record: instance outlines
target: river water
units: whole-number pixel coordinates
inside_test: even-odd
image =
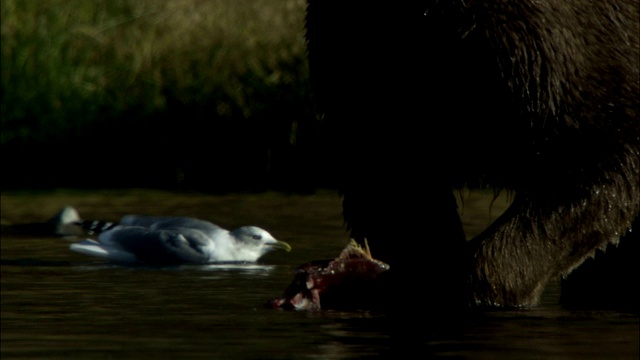
[[[136,189],[91,191],[3,192],[1,197],[3,231],[1,241],[1,359],[327,359],[400,358],[382,316],[361,312],[324,311],[320,312],[271,310],[262,306],[266,301],[279,296],[292,279],[295,266],[308,261],[336,257],[349,240],[342,223],[339,197],[335,191],[323,190],[311,195],[272,193],[218,195]],[[116,220],[127,213],[192,216],[212,221],[226,228],[248,225],[261,226],[294,248],[290,253],[279,252],[268,254],[258,264],[191,266],[157,268],[114,265],[69,251],[69,244],[79,239],[30,234],[17,234],[5,225],[45,221],[65,205],[74,205],[84,219]],[[411,344],[421,358],[466,359],[639,359],[639,315],[608,311],[570,311],[559,306],[558,282],[551,282],[539,306],[529,310],[485,312],[443,329],[434,328]],[[504,195],[492,201],[491,194],[468,195],[461,194],[465,229],[470,236],[481,230],[508,205]],[[407,302],[418,313],[422,311],[417,298]],[[421,326],[408,320],[408,326]]]

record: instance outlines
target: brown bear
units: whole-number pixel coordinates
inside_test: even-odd
[[[367,239],[374,257],[389,264],[389,300],[396,300],[407,289],[418,286],[426,293],[419,301],[432,306],[517,307],[535,305],[549,279],[569,274],[597,251],[619,243],[640,213],[640,100],[639,1],[546,0],[542,1],[489,0],[413,1],[372,0],[308,0],[306,31],[311,78],[318,106],[331,130],[339,156],[344,218],[353,238],[362,242]],[[452,190],[462,186],[510,189],[515,193],[512,206],[481,234],[472,239],[465,239]],[[636,245],[624,261],[638,260]],[[636,229],[625,241],[639,242]]]

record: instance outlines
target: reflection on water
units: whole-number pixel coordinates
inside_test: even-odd
[[[342,224],[339,197],[333,192],[321,192],[315,195],[241,194],[219,196],[132,190],[128,191],[62,192],[35,194],[2,194],[2,224],[45,220],[66,204],[75,206],[84,218],[114,220],[127,213],[140,213],[152,215],[183,215],[204,218],[227,228],[250,224],[267,228],[275,237],[292,245],[293,251],[268,254],[257,264],[234,264],[194,265],[159,268],[114,265],[71,252],[68,247],[76,238],[33,237],[1,235],[1,358],[93,359],[188,358],[225,359],[340,359],[373,358],[405,351],[431,358],[498,359],[638,359],[638,315],[612,312],[567,311],[558,305],[558,282],[550,283],[539,307],[529,310],[488,312],[462,317],[447,313],[443,323],[416,323],[417,317],[406,320],[408,332],[395,329],[384,316],[362,312],[302,312],[273,310],[262,307],[266,301],[279,296],[291,280],[296,266],[309,260],[335,257],[349,240]],[[465,197],[463,222],[469,234],[477,233],[489,223],[489,197]],[[421,312],[418,295],[407,293],[407,306],[414,306],[418,316]],[[497,199],[491,211],[494,217],[505,208],[507,202]]]

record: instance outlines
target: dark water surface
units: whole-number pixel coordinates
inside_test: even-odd
[[[321,191],[313,195],[259,194],[209,195],[132,189],[120,191],[63,191],[36,193],[2,193],[2,225],[44,221],[66,205],[74,205],[85,219],[115,220],[127,213],[195,216],[228,228],[251,224],[266,228],[277,238],[291,243],[294,251],[268,254],[256,265],[221,265],[156,268],[118,266],[71,252],[67,246],[78,238],[16,235],[3,230],[1,241],[1,359],[39,358],[44,359],[329,359],[376,358],[396,351],[383,316],[357,312],[305,312],[269,310],[263,307],[264,302],[279,295],[292,279],[295,266],[310,260],[336,257],[349,240],[342,224],[339,196],[333,191]],[[422,358],[473,359],[639,359],[639,323],[637,313],[568,311],[558,305],[558,286],[555,282],[549,286],[539,307],[527,310],[486,312],[442,328],[434,327],[406,346],[417,348]],[[468,235],[476,234],[506,207],[507,203],[501,196],[489,207],[491,196],[465,196],[463,218]],[[406,305],[421,313],[418,295],[408,292]],[[408,319],[408,326],[425,327]]]

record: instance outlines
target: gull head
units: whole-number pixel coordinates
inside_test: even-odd
[[[253,226],[244,226],[230,232],[230,235],[235,239],[236,243],[239,247],[238,252],[239,257],[249,261],[254,261],[269,252],[276,250],[284,250],[288,252],[291,250],[291,246],[285,242],[276,240],[270,233],[263,229]]]

